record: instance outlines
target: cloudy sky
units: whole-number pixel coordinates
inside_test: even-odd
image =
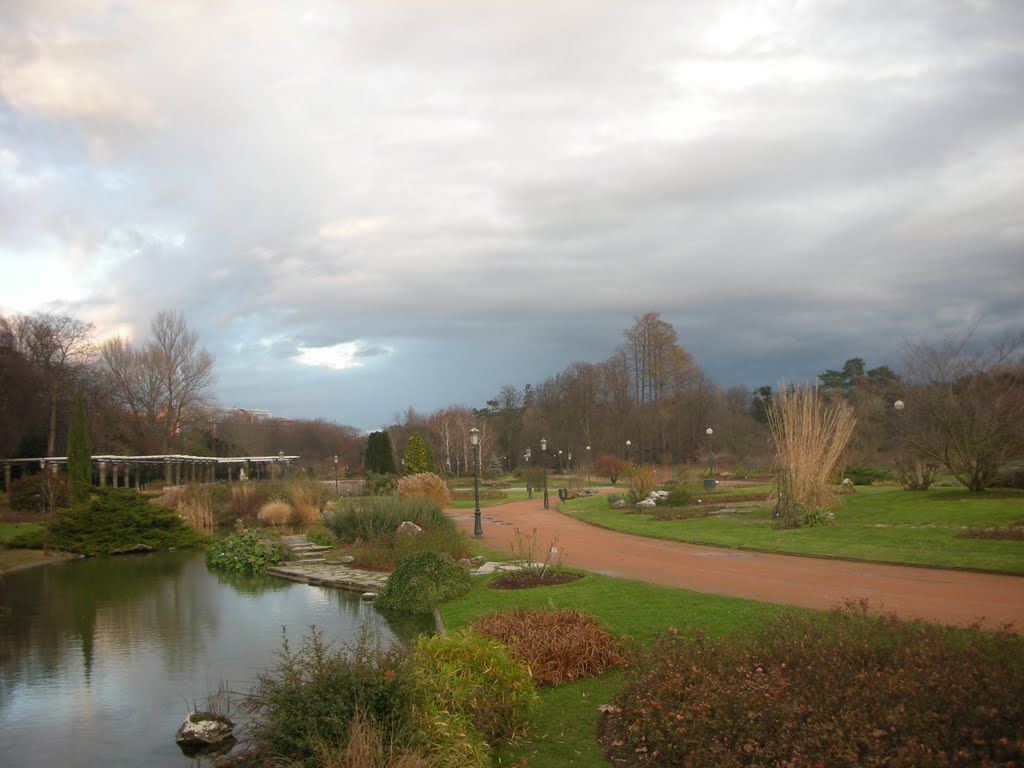
[[[505,384],[537,383],[573,362],[606,360],[637,313],[660,312],[715,383],[750,387],[810,376],[854,356],[896,365],[904,338],[934,339],[976,323],[982,335],[1024,327],[1024,1],[880,0],[759,2],[618,0],[6,0],[0,4],[0,313],[54,311],[93,321],[100,333],[143,338],[155,310],[180,309],[216,358],[220,403],[377,429],[410,405],[423,413],[448,404],[481,405]]]

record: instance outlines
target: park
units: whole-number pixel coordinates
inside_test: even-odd
[[[44,738],[77,717],[66,702],[92,701],[74,744],[94,761],[181,765],[197,754],[220,765],[430,766],[1017,765],[1023,760],[1024,491],[1021,487],[1021,372],[1015,357],[946,355],[961,366],[945,385],[910,367],[902,374],[855,360],[807,385],[764,388],[740,402],[726,392],[705,402],[687,388],[666,388],[661,369],[638,368],[627,439],[616,428],[614,401],[580,399],[564,386],[523,394],[508,388],[484,410],[452,409],[361,436],[328,426],[215,420],[182,430],[199,403],[179,403],[176,425],[140,411],[102,411],[100,393],[71,398],[70,418],[58,417],[67,381],[39,415],[65,449],[4,455],[4,493],[0,500],[0,626],[4,633],[5,717],[17,725],[10,755],[69,761],[68,740]],[[183,718],[238,727],[231,736],[179,752],[172,733]],[[637,319],[679,363],[681,376],[691,364],[656,315]],[[153,330],[174,326],[175,316],[160,316]],[[699,421],[682,416],[704,402]]]

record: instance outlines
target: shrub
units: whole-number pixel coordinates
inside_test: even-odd
[[[671,631],[632,658],[618,706],[637,750],[646,750],[651,766],[701,765],[732,766],[826,765],[830,766],[949,766],[1010,765],[1024,758],[1019,729],[1024,719],[1024,640],[1008,633],[986,635],[868,615],[865,603],[847,605],[822,617],[790,610],[764,628],[739,637],[711,640],[700,632],[687,634]]]
[[[252,574],[262,572],[265,567],[286,558],[290,552],[279,542],[269,540],[256,531],[252,530],[230,535],[213,543],[208,549],[205,556],[206,563],[209,569]]]
[[[449,635],[420,636],[413,654],[414,715],[418,737],[441,765],[451,768],[482,768],[490,765],[490,746],[513,738],[523,729],[527,715],[537,697],[529,672],[523,664],[512,659],[504,645],[497,641],[464,630]]]
[[[609,506],[609,507],[613,507],[617,502],[624,500],[624,497],[620,494],[606,494],[605,498]]]
[[[603,454],[595,458],[590,471],[597,476],[606,478],[614,485],[627,468],[628,464],[622,459],[612,454]]]
[[[257,519],[262,523],[275,526],[282,525],[290,525],[298,522],[298,517],[293,507],[288,502],[280,500],[274,500],[265,503],[260,508],[257,515]]]
[[[440,604],[466,593],[470,588],[470,579],[467,571],[448,556],[437,552],[426,551],[410,555],[400,560],[375,603],[380,607],[410,613],[429,614]]]
[[[398,480],[397,494],[399,498],[425,497],[442,505],[449,503],[451,495],[445,481],[434,473],[422,472],[405,476]]]
[[[208,537],[185,524],[172,510],[153,503],[147,498],[130,489],[94,489],[87,500],[67,510],[59,511],[48,533],[48,546],[56,550],[91,555],[113,554],[131,551],[161,550],[198,547],[207,543]]]
[[[311,761],[319,768],[435,768],[438,764],[397,741],[372,721],[358,714],[348,724],[347,742],[343,747],[320,743]]]
[[[351,543],[358,540],[367,541],[394,536],[400,524],[405,521],[410,521],[425,529],[445,529],[458,530],[455,522],[445,515],[437,502],[421,496],[402,499],[395,497],[374,497],[367,499],[340,500],[335,505],[335,511],[324,517],[323,524],[333,531],[341,543]]]
[[[11,510],[34,513],[45,513],[51,510],[68,506],[69,502],[69,495],[66,475],[53,475],[49,470],[26,476],[11,481],[8,497],[8,503]]]
[[[662,503],[666,507],[683,507],[690,506],[693,502],[692,491],[684,485],[674,484],[668,488],[669,494]]]
[[[652,468],[645,466],[630,465],[624,474],[629,488],[631,500],[635,502],[647,498],[650,492],[654,490],[657,484],[655,474]]]
[[[808,528],[828,526],[834,523],[834,513],[820,509],[812,509],[804,512],[796,519],[795,523],[797,528]]]
[[[309,529],[306,534],[308,540],[314,544],[322,546],[334,546],[337,542],[335,535],[329,529],[322,525],[318,524]]]
[[[314,628],[298,651],[292,652],[285,634],[274,669],[258,677],[256,685],[244,701],[243,709],[252,715],[251,735],[259,750],[269,757],[306,760],[333,747],[343,747],[349,740],[351,723],[357,715],[381,729],[388,740],[406,741],[412,732],[411,687],[408,672],[407,655],[398,647],[383,649],[378,639],[364,631],[355,643],[336,649],[323,641],[322,634]]]
[[[527,665],[536,683],[541,686],[553,685],[587,677],[599,676],[611,668],[622,666],[624,659],[618,641],[602,628],[595,617],[582,612],[568,609],[545,610],[539,609],[515,609],[488,614],[473,624],[472,629],[479,634],[501,641],[508,647],[512,655]]]
[[[1004,488],[1024,489],[1024,468],[1019,467],[1006,467],[999,470],[991,484],[991,487]]]
[[[876,467],[858,466],[856,467],[849,467],[844,470],[842,479],[849,478],[854,485],[870,486],[875,482],[883,481],[891,478],[891,474],[887,469]]]

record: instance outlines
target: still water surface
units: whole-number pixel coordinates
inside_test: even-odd
[[[174,742],[174,733],[189,711],[222,685],[235,692],[247,693],[257,676],[273,665],[286,627],[293,651],[314,624],[327,640],[341,645],[355,638],[365,623],[387,642],[427,629],[422,624],[396,626],[353,593],[263,577],[245,578],[208,573],[201,552],[173,552],[85,560],[16,572],[0,579],[0,766],[189,766],[197,762],[184,757]]]

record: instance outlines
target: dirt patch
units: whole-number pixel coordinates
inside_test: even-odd
[[[597,732],[598,742],[608,762],[615,766],[622,768],[639,768],[650,765],[647,748],[642,745],[638,745],[630,741],[630,735],[623,720],[622,715],[616,711],[609,711],[603,715],[598,723]]]
[[[565,584],[579,580],[582,576],[577,574],[554,572],[542,573],[530,571],[507,573],[495,579],[489,584],[489,588],[503,590],[525,589]]]

